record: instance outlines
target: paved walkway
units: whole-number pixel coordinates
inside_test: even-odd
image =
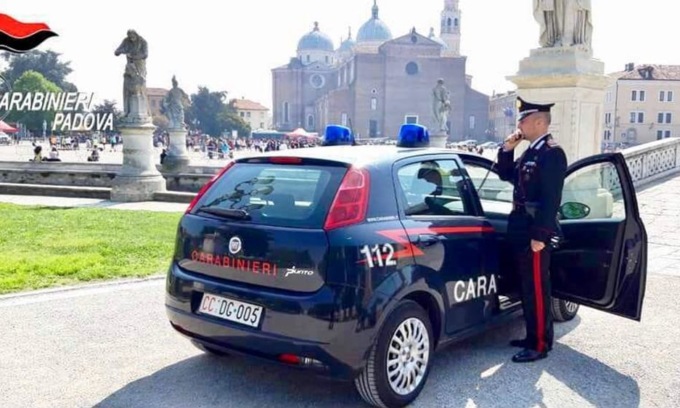
[[[643,221],[646,227],[648,235],[648,258],[649,272],[680,276],[680,175],[672,178],[660,181],[638,193],[638,203]]]
[[[638,205],[648,233],[649,251],[648,255],[649,263],[649,272],[680,276],[680,175],[673,178],[662,180],[646,188],[638,193]],[[79,198],[5,195],[0,195],[0,202],[28,205],[41,205],[65,207],[81,207],[104,208],[126,210],[143,210],[154,211],[183,212],[188,204],[159,202],[123,203],[115,203],[107,200]]]
[[[23,142],[18,145],[0,145],[0,161],[18,161],[23,162],[33,158],[33,147],[30,142]],[[79,150],[59,150],[61,162],[74,163],[87,163],[87,158],[92,151],[87,151],[83,145]],[[220,167],[226,165],[229,159],[209,159],[206,153],[193,151],[189,151],[189,155],[192,165],[211,166],[216,166]],[[122,164],[123,160],[122,146],[117,146],[114,152],[111,149],[109,144],[106,149],[100,153],[100,159],[99,163],[112,164]],[[156,164],[160,164],[160,155],[163,149],[155,146],[153,158]],[[43,156],[47,157],[49,153],[49,145],[46,143],[39,143],[43,148]],[[252,151],[237,151],[234,156],[239,157],[246,154],[250,154],[255,153]]]
[[[58,207],[79,207],[102,208],[124,210],[142,210],[164,212],[184,212],[189,204],[183,203],[174,203],[150,201],[146,202],[130,203],[121,203],[100,199],[78,198],[55,197],[35,196],[9,195],[0,195],[0,202],[24,205],[36,205]]]

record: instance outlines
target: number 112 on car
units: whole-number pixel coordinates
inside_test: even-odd
[[[389,244],[379,244],[373,246],[365,245],[361,247],[360,251],[370,269],[376,266],[380,267],[389,266],[396,266],[397,262],[394,258],[394,253],[395,251],[393,245]]]

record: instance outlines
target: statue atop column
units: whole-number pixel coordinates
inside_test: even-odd
[[[447,124],[451,105],[449,97],[450,95],[448,90],[444,85],[444,79],[439,79],[436,86],[433,89],[433,111],[437,124],[436,130],[442,133],[448,133],[449,129]]]
[[[565,11],[564,38],[569,45],[585,45],[590,48],[592,44],[592,35],[593,29],[591,0],[565,0]]]
[[[184,114],[184,110],[185,102],[188,98],[187,94],[182,89],[178,87],[178,83],[174,75],[172,78],[172,87],[167,96],[163,101],[163,108],[165,113],[169,120],[169,129],[185,129]]]
[[[534,17],[540,26],[539,44],[545,48],[562,46],[563,17],[564,15],[564,0],[533,0]]]
[[[540,26],[539,44],[544,48],[584,45],[590,49],[592,42],[592,9],[590,0],[533,0],[534,17]]]
[[[123,54],[127,56],[127,61],[124,74],[123,121],[130,123],[143,123],[152,121],[149,111],[146,84],[146,60],[148,56],[148,48],[146,40],[139,35],[135,30],[129,29],[126,37],[115,51],[116,56]]]

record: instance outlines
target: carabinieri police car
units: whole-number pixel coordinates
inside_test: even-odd
[[[173,260],[167,276],[166,310],[173,327],[205,352],[246,354],[352,381],[366,402],[379,407],[402,407],[415,399],[425,385],[436,350],[521,314],[520,288],[506,240],[507,217],[512,208],[512,186],[495,175],[493,161],[474,154],[428,147],[427,130],[417,125],[404,125],[397,146],[354,146],[348,128],[330,126],[325,135],[328,146],[271,153],[232,161],[201,190],[180,221]],[[552,255],[553,315],[558,322],[574,318],[580,304],[639,321],[646,281],[647,240],[630,175],[622,154],[601,154],[576,162],[569,167],[559,214],[564,240]]]

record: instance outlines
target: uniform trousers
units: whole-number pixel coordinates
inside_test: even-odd
[[[546,353],[552,347],[554,335],[551,302],[551,288],[549,267],[550,263],[551,249],[549,245],[539,252],[532,251],[530,241],[529,230],[532,220],[526,213],[519,213],[513,212],[510,216],[508,228],[508,237],[511,244],[516,268],[521,282],[521,293],[526,329],[527,348]]]

